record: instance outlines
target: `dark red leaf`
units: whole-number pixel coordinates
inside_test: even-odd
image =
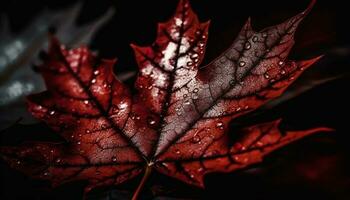
[[[208,35],[209,22],[201,23],[190,7],[188,1],[184,0],[179,3],[175,16],[167,22],[159,24],[157,38],[151,47],[139,47],[132,44],[140,70],[136,83],[137,94],[133,97],[128,89],[114,77],[112,70],[115,60],[99,60],[85,47],[67,50],[53,37],[46,61],[40,69],[47,86],[47,91],[29,97],[29,108],[35,117],[44,121],[67,140],[66,144],[29,143],[19,147],[6,147],[1,149],[2,157],[14,167],[32,176],[50,180],[56,185],[69,181],[84,179],[90,181],[86,191],[98,186],[119,184],[145,171],[145,175],[136,193],[136,197],[152,169],[191,184],[203,187],[203,176],[210,172],[229,172],[261,161],[263,156],[288,143],[316,132],[330,130],[325,128],[281,133],[278,127],[280,120],[252,126],[235,133],[227,133],[228,125],[234,118],[252,111],[259,107],[269,100],[278,96],[306,69],[320,58],[303,61],[293,61],[286,59],[294,43],[293,37],[299,23],[310,10],[314,2],[303,12],[281,24],[256,32],[252,29],[248,20],[232,45],[217,58],[206,66],[198,68],[203,58]],[[229,138],[229,134],[235,134],[236,141]]]

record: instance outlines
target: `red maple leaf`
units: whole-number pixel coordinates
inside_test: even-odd
[[[88,180],[87,191],[98,186],[112,185],[121,183],[143,173],[143,178],[134,195],[135,200],[150,173],[154,170],[193,185],[203,187],[203,176],[211,172],[230,172],[261,161],[263,156],[288,143],[313,133],[329,129],[323,128],[283,133],[278,128],[280,120],[252,126],[235,133],[226,132],[230,121],[257,108],[269,100],[278,96],[307,68],[320,58],[302,61],[286,60],[294,42],[293,37],[299,23],[310,10],[315,1],[303,12],[278,25],[267,28],[259,32],[252,31],[249,19],[232,45],[217,58],[206,66],[198,68],[203,58],[208,35],[209,22],[201,23],[191,9],[187,0],[182,0],[179,4],[175,14],[169,21],[159,24],[157,39],[150,47],[139,47],[132,44],[140,70],[136,81],[137,95],[132,95],[125,85],[114,78],[113,71],[114,60],[98,60],[85,46],[68,51],[53,37],[47,57],[40,69],[46,83],[47,91],[28,97],[29,109],[35,117],[46,122],[49,126],[66,139],[67,143],[61,144],[34,142],[17,147],[5,147],[1,149],[2,157],[12,166],[33,177],[50,180],[55,185],[74,180]],[[229,134],[235,135],[236,140],[230,139]]]

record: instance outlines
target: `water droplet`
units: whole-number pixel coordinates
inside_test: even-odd
[[[178,149],[176,150],[175,151],[176,154],[180,154],[182,152]]]
[[[240,61],[239,64],[240,67],[243,67],[247,64],[243,61]]]
[[[195,61],[193,62],[198,63],[199,61],[199,59],[197,58],[193,60]]]
[[[200,136],[199,136],[195,134],[191,140],[192,143],[197,143],[201,141],[201,140]]]
[[[56,114],[55,113],[54,109],[53,111],[52,109],[49,114],[52,115]]]
[[[261,147],[264,145],[261,141],[258,141],[256,144],[256,146]]]
[[[249,106],[247,105],[243,108],[246,110],[250,109],[249,108]]]
[[[22,164],[20,163],[22,162],[18,160],[16,163],[18,165]]]
[[[79,141],[76,143],[79,145],[82,143]]]
[[[47,176],[50,174],[48,172],[43,172],[45,173],[42,175]]]
[[[281,72],[279,72],[283,75],[287,73],[286,72],[285,70],[281,70]]]
[[[114,156],[113,155],[112,160],[113,162],[117,162],[117,158]]]
[[[223,122],[217,122],[216,127],[222,130],[223,128],[224,130],[224,126]]]
[[[275,79],[271,79],[270,82],[270,83],[274,83],[276,80]]]
[[[250,50],[251,46],[250,42],[246,42],[244,46],[244,48],[248,50],[249,48]]]
[[[285,63],[283,61],[279,61],[278,64],[280,66],[281,66]]]
[[[205,168],[201,167],[196,170],[200,173],[201,173],[205,170],[203,169]]]
[[[304,67],[300,67],[299,70],[302,71],[304,70]]]
[[[194,179],[193,178],[195,177],[194,174],[190,174],[190,178]]]
[[[270,77],[268,73],[265,73],[264,76],[266,79],[269,79]]]
[[[193,62],[192,61],[188,61],[190,62],[187,62],[187,66],[193,66]]]
[[[61,161],[60,157],[59,159],[58,157],[55,162],[58,163],[62,162]]]
[[[85,105],[89,104],[89,101],[88,100],[84,100],[84,104],[87,104]]]
[[[96,70],[93,72],[95,76],[99,74],[99,70]]]
[[[196,88],[192,91],[195,93],[196,93],[200,90],[197,88]]]
[[[200,35],[201,33],[200,29],[199,31],[198,29],[196,32],[197,35]]]
[[[152,118],[148,118],[148,123],[149,125],[153,125],[157,122]]]
[[[186,105],[190,105],[192,103],[188,100],[185,100],[184,103]]]
[[[82,134],[78,134],[78,137],[82,137]]]
[[[96,79],[92,79],[91,82],[92,84],[96,83]]]
[[[204,45],[204,42],[199,42],[199,45],[200,49],[203,49]]]
[[[202,39],[206,39],[206,35],[203,34],[202,37]]]
[[[236,112],[240,111],[241,109],[241,107],[237,107],[239,108],[236,108]]]
[[[197,98],[198,100],[198,96],[199,95],[196,94],[192,95],[192,99],[196,100]]]
[[[190,57],[193,59],[194,59],[198,58],[198,54],[196,53],[192,54]]]
[[[54,150],[50,150],[50,153],[54,153]]]
[[[234,156],[233,159],[237,162],[241,161],[240,160],[239,156]]]
[[[258,38],[257,36],[254,36],[252,39],[253,42],[257,42]]]
[[[295,79],[292,75],[289,79],[291,81]]]
[[[243,145],[240,143],[236,143],[233,145],[233,149],[238,151],[242,151],[243,149]]]
[[[268,35],[265,31],[263,34],[262,32],[262,37],[266,38]]]

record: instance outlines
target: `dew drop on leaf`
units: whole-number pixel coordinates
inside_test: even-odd
[[[224,129],[224,125],[223,122],[217,122],[216,127],[221,130]]]
[[[256,144],[256,146],[261,147],[264,145],[261,141],[258,141]]]
[[[190,57],[193,59],[194,59],[198,58],[198,54],[196,53],[192,54]]]
[[[270,75],[267,73],[265,73],[264,76],[267,80],[268,79],[270,78]]]
[[[175,153],[179,155],[181,152],[178,148],[176,151],[175,149]]]
[[[191,140],[192,143],[197,143],[201,141],[201,140],[200,136],[199,136],[195,134]]]
[[[240,61],[239,64],[240,67],[243,67],[247,64],[243,61]]]
[[[246,42],[244,46],[245,49],[247,50],[251,48],[251,46],[250,42]]]
[[[152,118],[148,118],[148,123],[149,125],[153,125],[157,122]]]

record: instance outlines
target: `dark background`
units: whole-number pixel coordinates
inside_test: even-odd
[[[326,76],[341,75],[337,80],[322,85],[251,120],[238,120],[235,124],[250,123],[283,117],[283,128],[300,129],[318,126],[328,126],[337,130],[333,133],[315,135],[290,145],[268,156],[263,163],[252,167],[247,170],[228,174],[214,174],[206,177],[206,190],[197,189],[158,174],[153,174],[142,197],[148,200],[156,190],[156,195],[198,199],[288,199],[307,198],[318,199],[350,199],[350,152],[348,124],[350,99],[348,95],[350,83],[349,74],[350,37],[347,30],[349,15],[345,1],[318,1],[313,10],[300,26],[296,36],[296,44],[291,54],[291,58],[299,59],[324,54],[324,58],[314,66]],[[155,40],[157,22],[164,21],[171,17],[177,4],[177,0],[149,1],[123,0],[100,0],[96,1],[84,1],[84,5],[77,23],[82,24],[99,16],[111,6],[116,7],[116,15],[98,33],[90,46],[99,51],[101,57],[118,57],[117,72],[137,69],[130,43],[145,45],[151,44]],[[257,30],[279,23],[306,8],[309,1],[305,0],[273,1],[269,0],[259,1],[243,1],[211,0],[192,0],[191,3],[202,22],[211,19],[205,64],[217,56],[229,46],[248,17],[251,16],[253,27]],[[52,190],[46,182],[32,180],[11,169],[1,161],[1,180],[0,199],[81,199],[84,182],[70,183]],[[62,0],[58,1],[46,0],[13,0],[0,2],[1,14],[8,14],[13,32],[19,32],[44,8],[61,9],[72,4],[76,1]],[[45,125],[40,124],[30,129],[21,126],[2,132],[1,145],[16,144],[31,138],[47,137],[46,132],[52,133]],[[119,199],[121,195],[128,196],[141,177],[116,187],[97,189],[90,194],[90,199],[108,199],[107,196]],[[233,132],[236,126],[232,125]]]

